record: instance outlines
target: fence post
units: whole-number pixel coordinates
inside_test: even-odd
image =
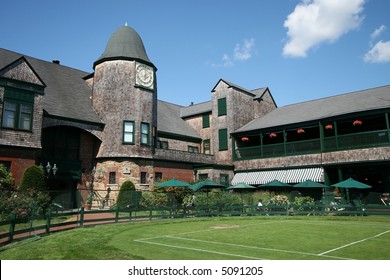
[[[49,209],[46,221],[46,234],[49,234],[50,233],[51,217],[51,210]]]
[[[16,219],[16,214],[14,214],[16,213],[12,214],[10,222],[9,237],[9,241],[12,242],[13,240],[14,233],[15,229]]]
[[[84,221],[84,207],[81,207],[80,210],[80,227],[83,227]]]
[[[119,207],[117,204],[115,215],[115,223],[118,223],[119,219]]]

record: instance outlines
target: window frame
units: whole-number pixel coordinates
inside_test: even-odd
[[[227,128],[222,128],[224,129],[219,129],[218,133],[218,137],[219,151],[223,151],[228,150],[228,132]]]
[[[14,99],[4,98],[1,124],[2,128],[22,131],[26,131],[31,132],[33,128],[34,108],[34,104],[30,102],[22,101]],[[12,112],[11,114],[12,121],[12,125],[8,125],[9,118],[10,114],[6,112]],[[27,118],[28,124],[28,128],[24,128],[24,123]],[[12,105],[15,107],[14,110],[7,108],[7,105]],[[29,112],[23,111],[23,107],[28,107]],[[24,118],[23,115],[28,115],[28,117]]]
[[[210,115],[209,113],[205,113],[203,114],[202,115],[202,128],[209,128],[210,126]]]
[[[135,137],[135,122],[130,120],[124,120],[123,123],[122,139],[122,143],[125,144],[129,144],[131,145],[135,143],[134,141]],[[132,124],[132,131],[126,131],[126,124]],[[129,136],[127,135],[131,135],[131,138],[133,138],[129,141],[126,140],[126,136]]]
[[[218,101],[218,116],[222,116],[227,115],[227,102],[226,97],[222,97],[224,98],[219,98]]]
[[[145,122],[141,122],[140,129],[140,141],[141,145],[150,145],[150,124]],[[144,133],[143,129],[143,125],[144,126],[146,125],[147,127],[147,133]],[[146,142],[143,141],[143,137],[146,136]]]

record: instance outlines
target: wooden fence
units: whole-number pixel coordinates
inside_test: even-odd
[[[71,211],[55,212],[50,212],[45,216],[38,216],[30,217],[22,221],[17,219],[15,216],[8,220],[0,222],[0,246],[26,238],[46,235],[55,232],[93,225],[123,222],[140,221],[171,218],[178,218],[224,216],[262,216],[313,215],[317,216],[322,215],[330,216],[347,215],[390,215],[390,207],[382,205],[367,205],[359,207],[352,207],[349,205],[316,205],[312,204],[308,205],[293,205],[289,204],[284,206],[270,205],[259,208],[255,206],[231,206],[227,207],[222,205],[216,206],[181,207],[151,208],[147,209],[143,208],[134,208],[110,210],[101,210],[99,209],[87,211],[83,208]]]

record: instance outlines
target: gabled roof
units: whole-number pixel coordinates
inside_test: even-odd
[[[256,95],[249,90],[235,84],[230,82],[223,79],[220,79],[216,84],[212,90],[210,91],[213,92],[214,92],[216,88],[220,82],[223,82],[228,85],[229,88],[232,87],[241,91],[249,94],[254,96]]]
[[[26,58],[23,56],[18,59],[14,61],[0,69],[0,76],[4,76],[13,79],[21,79],[18,77],[9,76],[8,71],[8,70],[13,69],[19,67],[23,64],[24,64],[28,67],[28,71],[31,71],[32,77],[30,76],[31,77],[26,76],[22,77],[24,82],[26,82],[39,85],[39,86],[46,87],[46,85],[33,68],[28,62]],[[18,71],[15,75],[17,75]],[[27,69],[23,70],[26,71],[26,70]]]
[[[187,136],[193,138],[201,138],[199,134],[191,127],[180,117],[181,111],[183,107],[179,105],[174,104],[163,101],[158,101],[158,131],[176,135],[180,135]]]
[[[0,69],[23,57],[24,57],[46,85],[44,101],[43,105],[45,114],[56,117],[97,124],[103,124],[101,120],[93,108],[91,98],[92,91],[83,78],[89,73],[57,64],[41,60],[28,56],[24,56],[21,54],[0,48]]]
[[[277,108],[264,116],[253,120],[234,132],[243,132],[288,125],[293,124],[330,119],[339,116],[362,112],[383,109],[390,109],[390,85],[385,86],[348,93],[320,99],[289,105]]]

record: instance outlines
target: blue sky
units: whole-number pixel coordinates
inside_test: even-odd
[[[386,0],[222,0],[199,0],[195,1],[175,0],[154,0],[144,1],[122,0],[100,1],[93,0],[41,1],[14,0],[2,3],[0,22],[0,47],[45,60],[50,61],[57,58],[64,65],[92,73],[93,62],[102,54],[112,33],[126,22],[140,34],[150,59],[158,69],[158,99],[182,105],[210,100],[213,87],[222,78],[248,89],[269,87],[278,106],[286,105],[343,93],[390,84],[390,1]]]

